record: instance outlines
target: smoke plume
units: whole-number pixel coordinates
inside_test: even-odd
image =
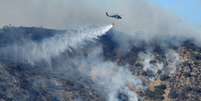
[[[64,52],[67,51],[73,51],[70,49],[75,49],[82,46],[87,41],[92,41],[102,35],[103,35],[112,28],[112,25],[107,25],[109,26],[99,27],[81,27],[75,30],[69,30],[64,33],[60,34],[56,34],[55,36],[42,40],[42,42],[34,42],[31,40],[27,40],[26,43],[19,44],[19,43],[8,45],[0,49],[1,53],[1,57],[3,58],[14,59],[11,61],[16,61],[27,62],[33,64],[36,62],[42,61],[50,61],[51,59],[52,58],[58,56]]]
[[[112,0],[111,1],[105,0],[97,1],[99,0],[61,0],[57,1],[53,0],[35,0],[31,1],[21,0],[1,0],[1,6],[0,10],[7,10],[2,15],[0,21],[2,25],[9,24],[29,26],[41,26],[57,28],[61,29],[62,28],[66,28],[67,26],[76,25],[94,24],[98,25],[103,24],[110,24],[114,22],[116,23],[115,29],[129,36],[125,39],[118,38],[119,41],[125,40],[129,40],[130,36],[133,39],[142,39],[148,41],[150,41],[156,38],[163,39],[167,37],[177,36],[187,38],[192,38],[196,41],[200,42],[201,35],[198,29],[194,29],[190,26],[184,21],[172,14],[160,8],[150,4],[145,0]],[[124,19],[117,21],[112,19],[105,16],[105,12],[108,12],[112,14],[120,14]],[[122,37],[122,35],[118,35],[118,37]],[[15,18],[12,17],[15,16]]]
[[[5,39],[0,41],[0,62],[9,61],[19,64],[26,64],[27,71],[32,71],[34,75],[41,73],[45,77],[54,81],[54,77],[60,79],[69,80],[92,87],[103,97],[108,101],[137,101],[141,98],[138,93],[141,91],[147,91],[150,83],[156,80],[158,80],[160,75],[164,74],[169,76],[173,75],[181,62],[178,46],[182,46],[183,42],[187,40],[193,40],[194,43],[201,45],[201,34],[195,29],[190,26],[179,18],[165,11],[160,8],[150,4],[145,0],[72,0],[34,0],[30,1],[24,0],[0,0],[0,12],[6,12],[0,16],[0,25],[11,24],[17,26],[41,26],[58,29],[66,29],[61,33],[56,32],[50,36],[46,36],[39,41],[23,36],[20,31],[15,31],[19,28],[4,28],[0,30],[1,36]],[[118,14],[122,16],[123,20],[115,20],[104,15],[106,11],[112,14]],[[15,34],[8,35],[6,34],[10,31]],[[106,40],[102,40],[100,39],[106,36]],[[34,66],[33,70],[28,68]],[[78,100],[82,101],[82,98],[77,98]],[[36,79],[39,83],[45,80],[40,81]],[[25,31],[26,35],[30,34]],[[115,23],[114,26],[110,24]],[[5,44],[8,41],[12,41]],[[101,41],[106,41],[105,43]],[[108,56],[104,54],[109,54]]]

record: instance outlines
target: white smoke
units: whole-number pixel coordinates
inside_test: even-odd
[[[58,1],[52,0],[35,0],[27,2],[26,0],[1,0],[0,11],[4,12],[0,19],[1,25],[9,24],[29,26],[42,26],[61,29],[67,26],[75,25],[96,24],[96,25],[112,23],[114,22],[116,23],[115,30],[125,33],[123,34],[115,34],[115,39],[123,46],[131,40],[143,40],[149,42],[155,40],[164,40],[173,37],[177,37],[178,40],[189,39],[189,38],[195,40],[195,43],[200,43],[201,34],[198,29],[194,28],[180,18],[160,8],[153,5],[149,4],[147,0],[109,0],[111,1],[105,0],[56,0]],[[114,20],[105,16],[105,11],[114,14],[119,14],[124,18],[121,20]],[[27,5],[25,9],[24,5]],[[12,17],[15,16],[15,18]]]
[[[118,99],[117,97],[119,93],[124,93],[129,97],[130,101],[137,101],[137,96],[134,91],[131,91],[128,87],[129,83],[134,86],[133,82],[137,81],[137,79],[132,75],[130,71],[125,69],[124,67],[120,67],[117,65],[113,63],[107,62],[103,63],[100,63],[96,65],[93,66],[91,72],[90,70],[90,75],[95,82],[99,85],[103,87],[108,94],[107,96],[108,100],[109,101],[118,101]]]
[[[6,14],[2,14],[0,19],[1,25],[10,23],[16,25],[37,26],[41,26],[59,28],[64,28],[73,24],[96,24],[96,25],[116,22],[115,30],[119,31],[124,33],[115,33],[113,37],[115,40],[127,50],[130,48],[130,43],[134,43],[135,41],[142,40],[148,43],[151,41],[160,40],[157,43],[161,44],[161,41],[168,40],[175,42],[175,40],[171,40],[172,37],[178,37],[178,41],[188,38],[193,38],[195,41],[200,42],[201,34],[197,32],[178,18],[156,7],[150,5],[144,0],[110,0],[112,1],[104,0],[99,1],[97,0],[35,0],[31,1],[23,0],[1,0],[0,9]],[[4,58],[27,63],[34,64],[38,62],[48,61],[58,56],[59,63],[55,64],[55,73],[61,73],[65,74],[64,78],[71,78],[75,80],[73,77],[79,76],[84,78],[87,77],[95,82],[95,86],[105,94],[108,101],[118,101],[117,97],[119,92],[126,94],[129,98],[130,101],[137,101],[138,97],[134,89],[142,88],[142,81],[135,76],[132,75],[130,71],[126,67],[128,66],[120,66],[113,62],[102,59],[102,49],[96,47],[94,50],[89,52],[87,57],[82,56],[78,56],[75,58],[66,57],[62,60],[60,56],[64,52],[81,47],[85,44],[85,41],[92,41],[102,35],[103,35],[113,27],[111,24],[107,26],[94,28],[95,27],[83,27],[73,30],[67,31],[63,34],[56,34],[55,36],[45,39],[40,42],[35,42],[31,40],[21,44],[18,43],[6,46],[0,49],[0,56]],[[160,70],[166,70],[170,74],[174,73],[179,62],[178,53],[170,50],[166,54],[168,65],[166,68],[163,63],[157,61],[157,64],[150,64],[150,61],[154,60],[155,56],[151,52],[139,54],[139,57],[142,61],[143,65],[143,70],[146,71],[151,70],[155,75]],[[106,11],[114,13],[118,13],[124,18],[121,20],[115,21],[105,16]],[[28,5],[25,9],[24,5]],[[74,74],[73,71],[77,71]]]
[[[143,70],[147,72],[153,72],[154,75],[156,75],[158,71],[163,69],[164,68],[164,64],[161,62],[160,62],[157,60],[156,59],[154,54],[149,52],[150,53],[141,53],[137,54],[139,55],[139,58],[142,62],[143,66]],[[151,61],[156,61],[156,63],[153,63],[152,65]]]
[[[63,34],[57,34],[54,36],[53,37],[42,40],[42,42],[34,42],[30,40],[25,43],[21,44],[17,44],[9,45],[0,49],[1,51],[1,56],[3,56],[10,59],[14,59],[14,61],[22,61],[27,62],[32,64],[36,62],[42,61],[47,61],[51,60],[51,58],[55,57],[66,51],[66,50],[71,51],[71,50],[83,45],[85,42],[86,41],[92,41],[102,35],[103,35],[113,27],[112,25],[107,25],[107,26],[91,28],[92,27],[88,28],[86,26],[83,30],[83,28],[76,29],[78,30],[73,30],[67,31]]]
[[[138,101],[138,98],[136,93],[132,89],[132,87],[138,88],[142,88],[142,84],[141,80],[136,77],[132,75],[130,71],[124,67],[119,66],[115,63],[103,60],[102,50],[100,47],[97,47],[90,51],[88,57],[83,58],[79,57],[79,59],[75,60],[78,65],[79,69],[81,75],[84,75],[88,77],[93,81],[94,81],[96,85],[95,87],[103,93],[107,100],[108,101],[119,101],[118,95],[119,93],[123,93],[127,96],[128,96],[129,101]]]
[[[166,52],[166,56],[168,64],[165,71],[167,71],[165,72],[170,74],[168,75],[174,74],[175,73],[177,68],[178,68],[180,63],[181,63],[181,59],[180,58],[179,53],[173,50],[169,50]]]
[[[162,74],[168,75],[170,76],[175,73],[181,62],[180,57],[178,52],[172,49],[166,49],[164,55],[166,56],[162,58],[164,59],[162,60],[157,59],[157,55],[158,57],[159,55],[150,51],[146,52],[140,52],[138,55],[138,61],[143,65],[142,70],[149,73],[150,74],[151,74],[153,75],[147,78],[151,81],[152,81],[156,80],[158,76],[159,71],[163,73]]]

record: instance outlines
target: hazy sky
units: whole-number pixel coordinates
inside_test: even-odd
[[[189,23],[193,25],[201,27],[201,0],[148,0],[146,1],[150,1],[152,4],[157,5],[171,12],[180,17]]]
[[[132,17],[135,23],[143,23],[143,25],[147,23],[149,24],[149,17],[145,16],[154,16],[153,20],[154,19],[158,19],[163,11],[159,11],[160,13],[153,14],[159,10],[152,8],[142,2],[148,2],[152,4],[156,7],[160,7],[166,9],[171,14],[179,16],[181,18],[186,22],[196,26],[201,26],[201,0],[0,0],[0,10],[1,14],[0,19],[0,26],[11,24],[13,25],[32,26],[43,26],[58,27],[62,27],[68,24],[75,22],[98,22],[96,23],[105,22],[110,22],[105,16],[105,10],[113,13],[117,13],[121,14],[124,18],[125,22],[131,22],[125,17],[132,13],[133,13]],[[134,26],[129,26],[132,27]]]
[[[51,28],[61,29],[65,29],[70,26],[95,25],[105,25],[110,24],[115,22],[116,27],[112,27],[116,30],[130,35],[130,36],[144,39],[148,41],[156,37],[167,36],[176,36],[192,37],[201,43],[201,32],[199,27],[201,22],[201,1],[199,0],[0,0],[0,13],[1,11],[0,20],[0,26],[11,24],[17,26],[41,26]],[[104,12],[108,12],[111,14],[119,14],[124,18],[120,20],[113,19],[106,16]]]

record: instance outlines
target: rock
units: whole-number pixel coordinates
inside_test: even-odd
[[[129,99],[127,95],[122,93],[119,93],[117,97],[119,100],[120,101],[129,101]]]

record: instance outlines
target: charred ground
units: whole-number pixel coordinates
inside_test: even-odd
[[[105,35],[101,36],[97,41],[98,44],[102,45],[103,49],[104,60],[114,62],[120,66],[124,66],[130,70],[133,75],[141,79],[143,83],[143,88],[127,87],[139,96],[139,101],[143,100],[146,101],[201,101],[201,47],[194,44],[192,40],[187,40],[183,41],[181,45],[174,45],[170,44],[166,47],[161,46],[160,43],[152,42],[148,44],[142,41],[137,45],[132,45],[130,50],[126,52],[121,51],[119,44],[112,39],[114,32],[110,31]],[[98,90],[93,85],[94,82],[90,80],[81,78],[76,80],[71,80],[63,79],[59,76],[54,74],[49,73],[46,69],[42,70],[36,66],[31,65],[29,64],[13,63],[5,60],[1,60],[0,71],[0,100],[3,101],[105,101],[106,99],[103,94],[100,94],[100,90],[96,91]],[[7,27],[0,30],[1,39],[0,42],[1,47],[10,43],[16,39],[10,39],[9,35],[12,35],[12,33],[18,33],[23,36],[28,36],[32,40],[39,41],[45,38],[53,36],[56,33],[62,33],[63,31],[54,30],[41,28],[17,27]],[[129,101],[129,98],[124,94],[120,92],[117,96],[119,99],[119,101]],[[176,53],[180,57],[178,62],[168,56],[173,54]],[[147,57],[151,59],[147,60],[149,67],[145,64]],[[19,43],[25,41],[20,39],[19,39]],[[87,49],[85,49],[81,51],[87,51]],[[74,54],[80,54],[78,53],[74,52]],[[160,68],[159,64],[163,66]],[[16,37],[22,38],[17,35]],[[88,53],[84,53],[87,55]]]

